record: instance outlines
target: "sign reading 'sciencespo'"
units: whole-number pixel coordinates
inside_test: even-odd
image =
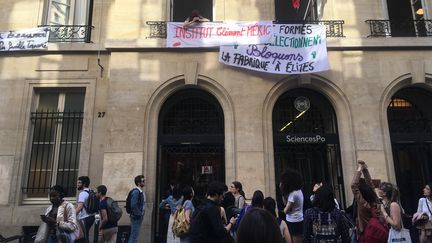
[[[181,22],[167,22],[167,47],[175,47],[179,48],[192,47],[217,47],[223,45],[237,45],[256,44],[269,43],[273,35],[273,26],[272,21],[260,21],[256,22],[225,23],[209,22],[195,23],[187,27]]]
[[[290,135],[286,135],[286,142],[289,143],[324,143],[326,142],[326,138],[324,136],[320,135],[292,135],[288,134]]]
[[[229,65],[248,69],[263,72],[279,74],[293,74],[310,73],[328,70],[329,68],[326,43],[326,31],[324,25],[298,24],[292,25],[276,24],[273,27],[273,38],[269,44],[254,44],[246,45],[224,46],[220,46],[219,58],[219,62]]]
[[[49,37],[49,29],[41,27],[41,28],[30,29],[18,31],[0,32],[0,51],[13,51],[34,50],[47,49],[47,45]]]

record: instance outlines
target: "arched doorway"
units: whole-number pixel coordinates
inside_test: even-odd
[[[313,184],[320,181],[324,181],[332,184],[336,196],[342,207],[345,207],[345,201],[338,132],[337,129],[337,123],[335,111],[329,101],[321,94],[312,90],[303,88],[299,88],[288,91],[279,97],[273,109],[272,117],[276,188],[277,190],[277,197],[280,202],[281,198],[278,185],[281,173],[288,168],[298,169],[304,177],[304,184],[303,191],[305,195],[305,203],[309,203],[307,199],[311,193]]]
[[[165,197],[169,188],[170,184],[175,184],[182,188],[185,186],[191,186],[195,189],[195,198],[203,198],[205,194],[207,184],[214,180],[225,181],[225,161],[224,138],[224,116],[223,111],[218,101],[211,94],[199,89],[185,89],[177,92],[170,96],[164,103],[159,113],[158,130],[157,196],[158,203]],[[157,242],[163,242],[164,233],[166,236],[166,228],[161,224],[162,219],[160,217],[156,231]],[[157,215],[160,215],[159,208]]]
[[[432,108],[430,104],[432,103],[432,94],[425,90],[414,87],[406,88],[399,91],[393,96],[387,109],[387,113],[392,149],[397,184],[401,192],[401,202],[405,210],[413,214],[417,209],[417,199],[422,196],[422,187],[432,179]]]

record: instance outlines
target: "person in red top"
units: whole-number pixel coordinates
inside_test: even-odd
[[[374,190],[371,177],[368,170],[365,162],[361,160],[358,160],[358,168],[354,175],[351,186],[352,191],[354,195],[354,198],[357,204],[357,216],[356,223],[359,233],[361,239],[364,230],[369,221],[372,217],[372,210],[376,214],[378,218],[383,221],[382,213],[379,206],[380,202],[377,195]],[[360,178],[363,173],[364,178]]]

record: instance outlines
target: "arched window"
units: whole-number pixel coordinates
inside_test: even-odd
[[[432,158],[432,108],[430,105],[432,102],[432,94],[420,88],[406,88],[399,91],[393,96],[387,109],[388,121],[397,183],[401,191],[401,201],[407,211],[411,213],[415,212],[417,208],[417,203],[416,199],[422,196],[421,191],[425,184],[432,179],[432,168],[431,164]]]
[[[278,189],[279,178],[280,174],[289,167],[300,171],[304,178],[304,187],[305,198],[309,198],[313,184],[322,181],[328,182],[332,184],[339,202],[344,205],[344,195],[342,174],[336,116],[333,107],[325,97],[319,93],[312,90],[300,88],[288,91],[281,96],[277,101],[273,109],[273,134],[276,187]]]

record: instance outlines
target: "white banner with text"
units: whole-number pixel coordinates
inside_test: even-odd
[[[42,28],[38,28],[16,31],[0,32],[0,51],[17,51],[34,50],[47,49],[48,45],[49,33],[49,29],[45,27],[40,27]]]
[[[175,47],[179,48],[192,47],[215,47],[225,45],[239,45],[256,44],[269,43],[273,35],[273,26],[272,21],[261,21],[257,22],[224,23],[208,22],[195,23],[186,27],[182,22],[167,22],[167,47]]]
[[[227,65],[239,67],[262,72],[280,74],[293,74],[310,73],[328,70],[330,68],[328,62],[326,40],[326,31],[325,26],[321,25],[301,24],[295,24],[291,25],[285,24],[277,24],[273,25],[274,36],[269,44],[258,44],[225,46],[220,46],[219,61]]]

